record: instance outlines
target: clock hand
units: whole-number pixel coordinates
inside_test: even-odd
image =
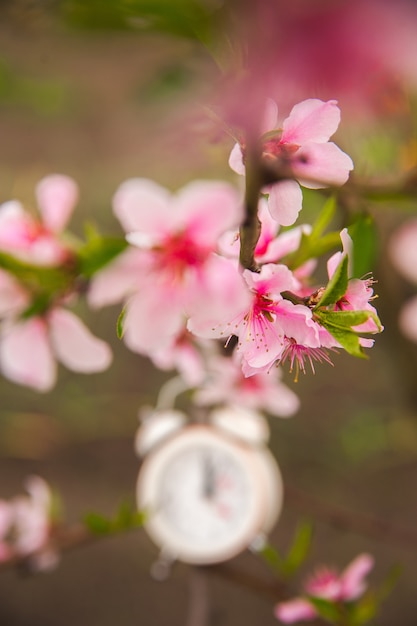
[[[210,457],[206,455],[203,459],[203,494],[204,498],[208,499],[212,499],[215,493],[215,470],[214,465]]]

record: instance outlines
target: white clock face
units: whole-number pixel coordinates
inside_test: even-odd
[[[225,439],[210,428],[202,426],[191,426],[151,453],[141,468],[138,483],[138,506],[148,512],[147,530],[156,543],[170,552],[175,557],[190,563],[210,563],[228,559],[246,548],[263,526],[268,513],[267,490],[265,486],[265,471],[259,461],[258,452],[252,453],[248,447]]]

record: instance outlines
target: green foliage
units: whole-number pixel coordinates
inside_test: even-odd
[[[84,516],[84,523],[90,532],[95,535],[105,535],[117,533],[126,530],[134,529],[143,526],[145,516],[143,512],[138,511],[126,502],[122,502],[116,514],[113,518],[108,518],[99,513],[91,512]]]
[[[90,0],[86,3],[82,0],[64,0],[61,4],[62,13],[69,23],[75,26],[91,29],[99,29],[118,30],[123,29],[155,32],[155,31],[205,42],[212,41],[219,32],[218,14],[219,8],[210,6],[210,2],[201,2],[197,0]]]
[[[122,237],[104,237],[98,234],[92,226],[87,226],[86,231],[87,241],[78,249],[79,265],[80,273],[86,278],[91,278],[93,275],[126,249],[127,243]]]
[[[373,267],[377,254],[377,234],[374,219],[368,214],[361,213],[355,217],[355,221],[349,226],[348,230],[353,242],[353,251],[351,257],[352,268],[351,272],[353,277],[360,278],[367,274]]]
[[[326,230],[335,216],[336,208],[336,198],[330,197],[323,206],[313,225],[311,233],[307,234],[303,233],[301,239],[300,244],[297,250],[286,257],[285,261],[290,269],[294,270],[302,265],[310,259],[319,257],[336,248],[340,245],[340,236],[339,232],[333,231],[325,233]]]
[[[308,596],[308,600],[314,607],[320,616],[325,620],[333,624],[337,625],[342,624],[346,624],[346,620],[341,622],[341,607],[333,602],[320,598],[313,596]]]
[[[270,567],[281,576],[288,577],[294,574],[306,559],[311,546],[313,531],[311,523],[303,521],[298,524],[296,529],[293,541],[286,556],[281,555],[275,547],[268,543],[265,544],[260,552],[261,556]]]
[[[124,334],[124,323],[126,312],[126,307],[124,307],[119,315],[117,320],[116,331],[118,339],[122,339]]]
[[[67,112],[73,102],[73,96],[66,85],[57,79],[53,80],[49,79],[26,76],[19,73],[9,66],[5,61],[0,59],[0,105],[17,110],[21,109],[25,111],[29,110],[34,113],[43,116],[54,116]]]
[[[328,305],[336,304],[341,299],[342,299],[346,292],[348,284],[348,258],[345,254],[328,283],[316,307],[316,308],[330,306]]]

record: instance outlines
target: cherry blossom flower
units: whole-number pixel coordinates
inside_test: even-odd
[[[375,333],[380,333],[384,328],[376,322],[378,318],[376,309],[369,302],[375,297],[372,286],[375,281],[371,278],[361,279],[351,278],[350,277],[345,295],[336,303],[335,310],[346,311],[368,311],[370,315],[367,321],[357,326],[352,327],[356,332]],[[343,257],[350,254],[353,246],[353,243],[345,227],[340,234],[343,246],[343,252],[336,252],[328,261],[327,267],[329,278],[332,277]],[[372,339],[361,337],[360,342],[363,347],[372,347],[374,342]]]
[[[0,328],[0,370],[6,378],[16,383],[30,387],[38,391],[47,392],[55,385],[57,374],[57,360],[73,371],[83,373],[101,372],[109,367],[112,359],[112,352],[107,343],[93,335],[76,315],[60,306],[52,308],[43,315],[25,318],[11,318],[3,321]]]
[[[184,332],[187,317],[204,313],[205,305],[209,300],[219,315],[236,311],[247,294],[237,270],[237,264],[216,255],[218,238],[224,231],[238,226],[242,219],[242,207],[238,193],[231,185],[216,181],[194,181],[175,194],[147,179],[131,179],[121,185],[114,197],[114,211],[128,234],[127,239],[137,250],[125,253],[122,259],[102,270],[93,281],[90,302],[96,305],[109,302],[109,297],[102,292],[115,293],[121,298],[129,296],[124,323],[124,338],[128,347],[134,351],[161,359],[164,350],[171,350],[174,342]],[[121,287],[118,279],[124,272],[124,276]]]
[[[373,566],[374,560],[371,555],[364,553],[355,558],[339,575],[337,571],[325,567],[318,569],[305,585],[305,596],[277,604],[274,615],[283,623],[293,623],[302,620],[306,621],[314,619],[319,615],[313,603],[309,600],[308,596],[329,601],[335,603],[343,603],[357,600],[365,591],[367,586],[364,579]]]
[[[282,417],[289,417],[295,414],[299,407],[299,400],[295,393],[281,381],[281,372],[280,368],[274,368],[269,372],[261,372],[250,377],[244,377],[240,361],[236,354],[232,357],[212,356],[208,363],[208,375],[194,395],[193,399],[197,405],[211,406],[222,404],[227,405],[240,406],[248,409],[263,410],[275,416]]]
[[[324,102],[318,99],[308,99],[294,106],[289,115],[284,121],[281,130],[277,129],[278,119],[272,123],[271,105],[265,116],[272,125],[262,137],[262,159],[278,172],[290,172],[293,179],[282,180],[269,186],[264,190],[269,194],[268,203],[270,214],[279,224],[286,226],[294,223],[302,207],[302,194],[300,184],[308,188],[315,189],[335,185],[343,185],[347,180],[350,172],[353,168],[352,159],[329,140],[336,131],[340,121],[340,110],[335,99]],[[245,174],[245,144],[236,144],[231,152],[229,163],[232,169],[240,174]]]
[[[37,476],[32,476],[27,479],[26,487],[28,492],[28,496],[19,496],[9,501],[0,500],[0,561],[5,561],[17,557],[30,557],[32,567],[41,570],[50,569],[58,563],[58,554],[47,544],[51,531],[52,495],[49,487],[45,481]]]
[[[67,243],[62,240],[61,234],[71,215],[78,198],[78,187],[72,179],[64,175],[54,174],[42,179],[37,185],[35,191],[40,212],[40,219],[36,218],[26,211],[19,201],[13,200],[0,205],[0,250],[12,254],[17,258],[23,261],[38,265],[47,266],[59,265],[71,256],[71,251]]]
[[[236,352],[242,360],[242,370],[247,377],[262,371],[268,371],[274,363],[281,360],[289,341],[293,339],[297,345],[301,344],[310,349],[320,348],[319,328],[312,318],[312,312],[307,306],[296,304],[284,299],[281,294],[287,290],[296,292],[299,284],[293,274],[285,265],[265,264],[258,274],[245,269],[243,276],[251,296],[249,306],[246,302],[236,317],[229,317],[221,323],[210,327],[205,320],[191,319],[188,324],[190,330],[199,336],[208,337],[227,338],[234,335],[238,338]]]

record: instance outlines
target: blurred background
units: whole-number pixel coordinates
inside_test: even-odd
[[[314,545],[299,580],[316,564],[324,562],[343,568],[358,552],[371,551],[377,559],[371,582],[380,584],[393,564],[402,564],[403,574],[376,623],[415,625],[417,546],[416,535],[401,528],[415,529],[417,508],[417,350],[398,331],[397,316],[402,304],[416,290],[393,269],[386,250],[391,232],[417,211],[416,193],[410,184],[403,194],[400,181],[417,165],[415,85],[417,81],[417,19],[413,3],[342,2],[288,3],[173,0],[79,2],[4,0],[0,6],[0,202],[16,197],[29,207],[34,207],[33,187],[42,176],[56,171],[76,178],[82,195],[69,229],[82,236],[84,223],[95,223],[102,234],[123,234],[111,211],[111,198],[120,182],[132,176],[150,177],[175,190],[193,178],[237,179],[226,163],[234,140],[225,129],[247,122],[266,94],[274,96],[286,115],[293,104],[306,97],[337,98],[342,109],[342,122],[336,141],[355,160],[355,181],[372,180],[375,189],[384,184],[387,191],[346,195],[344,210],[363,211],[373,220],[368,269],[376,276],[377,307],[386,329],[365,361],[342,354],[295,383],[288,373],[285,381],[300,395],[301,409],[293,420],[271,419],[272,445],[288,490],[283,516],[272,535],[272,542],[285,551],[301,518],[315,521]],[[57,387],[46,396],[0,380],[0,498],[20,493],[27,474],[40,474],[61,493],[68,522],[75,522],[90,510],[112,515],[122,499],[133,502],[139,462],[132,450],[139,406],[153,404],[162,383],[170,375],[155,370],[149,361],[129,352],[115,334],[119,306],[91,314],[81,302],[78,311],[97,335],[112,343],[115,359],[106,373],[80,377],[61,368]],[[193,597],[198,593],[207,606],[205,626],[276,625],[271,597],[245,591],[235,581],[178,564],[167,581],[158,584],[148,574],[158,552],[142,530],[82,547],[64,555],[56,572],[28,576],[13,569],[0,571],[0,625],[13,626],[133,625],[192,626]],[[400,529],[389,536],[337,527],[331,508],[380,519]],[[236,569],[270,582],[268,568],[249,552],[236,558]],[[304,194],[303,220],[308,223],[324,200],[314,192]],[[331,511],[315,506],[316,500],[327,503]]]

